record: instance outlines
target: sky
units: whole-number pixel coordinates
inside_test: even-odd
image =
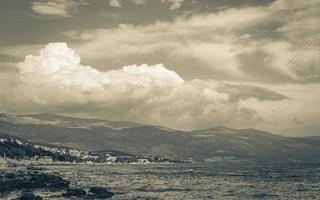
[[[94,117],[111,120],[120,120],[159,125],[182,130],[200,129],[221,126],[236,128],[255,128],[287,136],[301,136],[320,135],[320,0],[121,0],[0,0],[0,112],[5,113],[19,114],[48,112],[75,116]]]

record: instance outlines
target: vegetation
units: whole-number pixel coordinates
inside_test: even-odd
[[[0,142],[0,155],[7,158],[15,159],[19,160],[24,159],[36,158],[36,159],[40,158],[45,157],[45,156],[50,157],[55,161],[67,161],[71,162],[80,160],[77,158],[67,154],[63,154],[56,152],[49,151],[42,148],[41,147],[37,148],[34,145],[26,143],[22,143],[18,140],[12,139],[2,139]]]

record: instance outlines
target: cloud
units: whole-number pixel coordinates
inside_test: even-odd
[[[219,82],[217,89],[218,93],[219,92],[229,93],[230,101],[238,101],[253,98],[257,99],[261,101],[267,100],[276,101],[280,101],[289,98],[281,94],[275,92],[267,88],[260,87],[252,85],[243,84],[227,82]]]
[[[291,43],[283,41],[275,41],[263,40],[250,45],[252,46],[249,49],[238,55],[240,67],[244,70],[246,70],[246,73],[261,73],[262,69],[255,72],[252,67],[259,68],[257,67],[263,68],[264,72],[269,73],[272,77],[293,82],[320,82],[320,52],[318,48],[314,47],[303,48],[299,48]]]
[[[285,84],[280,86],[278,85],[269,86],[268,88],[273,90],[275,88],[280,92],[291,98],[289,100],[279,101],[260,101],[258,104],[255,99],[250,99],[246,100],[246,104],[252,105],[257,113],[264,119],[264,122],[260,124],[258,128],[263,130],[267,130],[274,133],[285,135],[296,136],[319,135],[319,125],[318,120],[320,116],[320,107],[318,103],[320,98],[319,90],[320,84],[318,83],[309,83],[307,84]],[[297,118],[301,123],[293,123],[293,118]]]
[[[74,28],[82,31],[70,30],[64,33],[70,40],[68,44],[81,55],[82,63],[90,63],[91,67],[80,63],[80,56],[62,50],[68,48],[61,45],[58,51],[65,52],[67,56],[54,53],[53,47],[43,49],[44,53],[37,55],[42,45],[1,46],[0,53],[6,63],[0,63],[0,110],[10,112],[51,112],[95,116],[112,119],[136,121],[159,124],[177,128],[200,128],[219,125],[238,127],[255,127],[281,134],[310,135],[318,134],[320,113],[319,101],[320,77],[320,2],[316,0],[276,0],[271,3],[258,6],[222,7],[211,12],[201,6],[193,13],[185,7],[182,12],[174,12],[172,20],[167,21],[159,20],[152,23],[148,20],[138,25],[139,20],[134,19],[134,24],[120,24],[118,27],[86,30],[76,24]],[[26,54],[35,55],[28,58],[17,67],[10,62],[23,59]],[[176,75],[165,80],[155,75],[171,72]],[[123,7],[130,6],[139,1],[121,1]],[[70,17],[78,7],[65,10]],[[143,71],[143,75],[137,75],[136,71]],[[59,1],[35,1],[44,3]],[[166,0],[162,6],[170,6]],[[154,67],[153,63],[164,63]],[[304,123],[293,124],[299,120]],[[38,37],[37,41],[44,40]]]
[[[68,31],[63,34],[65,35],[70,38],[70,39],[75,40],[85,41],[94,39],[94,36],[87,31],[76,31],[70,30],[72,31]]]
[[[91,30],[86,31],[95,39],[81,43],[73,45],[86,62],[95,63],[96,66],[101,66],[105,63],[109,66],[122,66],[131,62],[138,63],[153,63],[162,62],[186,78],[211,77],[226,80],[238,80],[251,82],[272,83],[319,82],[320,31],[320,6],[319,1],[312,0],[307,2],[298,0],[287,1],[283,0],[278,0],[264,6],[256,6],[236,8],[225,8],[212,13],[203,13],[177,17],[171,22],[160,21],[143,26],[136,26],[128,24],[120,24],[118,28]]]
[[[146,4],[146,0],[133,0],[133,3],[137,5],[139,5]]]
[[[121,1],[119,0],[110,0],[110,6],[115,7],[122,7]]]
[[[134,60],[135,63],[143,63],[148,62],[152,63],[164,61],[172,62],[171,66],[178,66],[187,67],[192,63],[196,62],[193,71],[211,71],[212,74],[227,74],[233,76],[243,76],[242,72],[238,70],[237,58],[236,56],[238,52],[245,48],[245,44],[235,43],[242,38],[234,34],[254,26],[267,17],[266,13],[263,9],[257,8],[245,8],[241,9],[232,9],[213,14],[203,15],[197,15],[187,18],[182,17],[176,19],[173,23],[169,22],[159,22],[146,26],[135,26],[128,24],[121,24],[118,28],[93,30],[87,32],[95,38],[79,45],[74,45],[80,54],[85,58],[87,62],[94,62],[107,63],[112,66],[124,64],[119,62]]]
[[[184,1],[185,0],[162,0],[160,1],[165,2],[169,4],[170,6],[169,5],[170,10],[174,10],[180,8],[182,4]]]
[[[317,0],[312,0],[308,1],[298,0],[291,1],[287,0],[278,0],[270,6],[270,12],[274,13],[278,18],[281,25],[276,31],[279,33],[284,35],[291,43],[303,46],[320,46],[320,29],[319,31],[320,23],[320,2]]]
[[[30,45],[26,45],[8,46],[4,46],[0,48],[0,55],[2,55],[17,59],[21,59],[20,60],[26,56],[26,52],[29,52],[30,54],[34,54],[38,52],[43,46],[44,45],[36,44],[32,44]]]
[[[122,3],[122,1],[120,0],[110,0],[110,6],[115,7],[119,7],[119,8],[123,6]],[[139,5],[146,4],[146,0],[127,0],[127,1],[132,3],[136,5]]]
[[[211,80],[204,80],[196,79],[187,81],[180,77],[176,72],[169,70],[161,64],[153,65],[129,65],[116,70],[100,71],[89,66],[80,65],[81,60],[79,55],[77,54],[64,43],[51,43],[41,50],[39,55],[35,56],[31,55],[27,56],[23,62],[17,64],[18,74],[16,78],[2,84],[0,88],[5,97],[0,100],[0,109],[9,112],[50,112],[83,114],[117,120],[126,120],[158,124],[182,129],[209,127],[217,125],[244,126],[255,125],[263,120],[252,106],[245,104],[246,100],[253,99],[260,101],[280,101],[287,98],[283,95],[266,88],[253,85]],[[4,89],[10,82],[14,83],[11,90]]]
[[[320,43],[320,1],[316,0],[305,1],[301,0],[295,0],[291,1],[287,0],[277,0],[268,7],[269,12],[271,12],[278,21],[279,19],[279,26],[275,30],[276,33],[281,35],[285,40],[287,42],[291,44],[293,48],[291,49],[297,48],[304,49],[307,51],[310,49],[316,49],[319,53]]]
[[[54,16],[63,17],[70,17],[75,10],[81,5],[86,5],[86,3],[82,0],[74,1],[76,0],[52,0],[46,1],[40,0],[36,0],[34,1],[33,2],[32,7],[31,7],[34,12],[40,15]]]
[[[0,67],[1,73],[13,72],[16,71],[15,63],[11,62],[0,62]]]

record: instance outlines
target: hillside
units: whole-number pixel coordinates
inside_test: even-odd
[[[178,160],[174,160],[162,157],[150,156],[138,155],[134,155],[119,151],[115,150],[111,150],[95,151],[91,152],[74,149],[67,147],[57,146],[49,144],[39,143],[33,143],[17,137],[1,133],[0,134],[0,157],[4,162],[8,159],[17,160],[28,160],[35,164],[40,160],[48,164],[58,161],[64,162],[89,163],[140,163],[144,164],[153,163],[163,163],[182,162]]]
[[[35,144],[33,144],[29,142],[22,139],[1,133],[0,134],[0,154],[4,159],[8,158],[17,160],[30,159],[39,159],[47,157],[51,158],[54,161],[59,161],[70,162],[77,161],[77,162],[81,161],[81,158],[74,156],[73,156],[68,153],[69,149],[59,148],[55,148],[47,146]]]
[[[196,130],[188,132],[174,130],[162,127],[143,125],[127,122],[116,122],[94,119],[71,118],[63,116],[47,114],[41,114],[39,115],[27,115],[23,116],[1,115],[0,120],[0,131],[4,133],[20,137],[35,142],[42,142],[82,149],[82,150],[95,151],[110,149],[121,151],[136,155],[147,155],[164,156],[176,159],[192,159],[197,161],[218,162],[224,161],[233,162],[256,162],[267,163],[274,162],[278,163],[287,162],[320,162],[320,137],[314,137],[299,138],[291,137],[286,137],[265,132],[253,129],[233,129],[222,127],[200,130]]]

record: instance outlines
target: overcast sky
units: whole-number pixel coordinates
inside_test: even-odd
[[[320,0],[122,0],[0,0],[0,112],[17,114],[47,112],[79,116],[96,117],[112,120],[122,120],[161,125],[173,128],[186,130],[222,126],[237,128],[256,128],[279,134],[297,136],[320,135]]]

